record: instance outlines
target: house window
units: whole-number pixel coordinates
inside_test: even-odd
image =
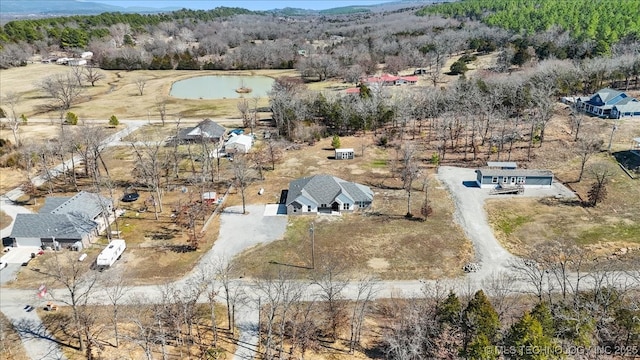
[[[311,212],[312,207],[309,205],[308,206],[308,212]]]
[[[525,184],[525,177],[517,177],[517,184],[521,184],[519,185]]]
[[[327,206],[327,204],[321,204],[320,207],[322,208],[326,208]]]
[[[502,182],[504,183],[508,183],[508,176],[507,178],[506,176],[502,178]]]
[[[349,210],[350,206],[350,204],[346,203],[344,203],[343,206],[343,210]]]
[[[492,177],[492,178],[491,182],[494,183],[498,183],[498,177]]]

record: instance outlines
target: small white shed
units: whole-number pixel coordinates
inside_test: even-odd
[[[230,153],[248,153],[252,146],[253,140],[251,136],[241,134],[239,135],[231,136],[225,145],[225,152]]]
[[[350,148],[338,148],[340,149],[335,149],[335,157],[333,157],[337,160],[341,160],[354,159],[354,149]]]

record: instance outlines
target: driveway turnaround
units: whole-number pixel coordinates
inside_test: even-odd
[[[495,237],[488,221],[484,206],[485,200],[491,196],[488,189],[482,189],[475,185],[476,174],[474,169],[445,166],[441,166],[438,170],[438,178],[443,182],[450,192],[456,208],[454,216],[455,220],[463,229],[465,233],[474,245],[476,262],[481,266],[477,272],[468,275],[473,279],[482,279],[497,273],[507,271],[510,264],[517,258],[504,249]],[[562,184],[555,182],[551,189],[525,189],[524,195],[492,195],[506,198],[514,196],[526,196],[537,197],[550,196],[571,198],[576,196]]]

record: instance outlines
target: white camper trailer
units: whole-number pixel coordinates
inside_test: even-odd
[[[112,266],[115,261],[120,257],[126,248],[125,240],[121,239],[113,239],[108,245],[98,256],[95,264],[99,267],[104,268]]]

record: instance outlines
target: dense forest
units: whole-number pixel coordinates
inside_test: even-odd
[[[532,35],[558,27],[570,33],[573,38],[579,41],[594,40],[599,44],[602,52],[607,52],[610,45],[626,37],[638,39],[640,35],[640,2],[628,0],[571,0],[565,1],[541,0],[464,0],[462,1],[425,7],[419,11],[417,15],[440,14],[460,19],[469,18],[482,21],[491,26],[501,27],[526,35]]]

